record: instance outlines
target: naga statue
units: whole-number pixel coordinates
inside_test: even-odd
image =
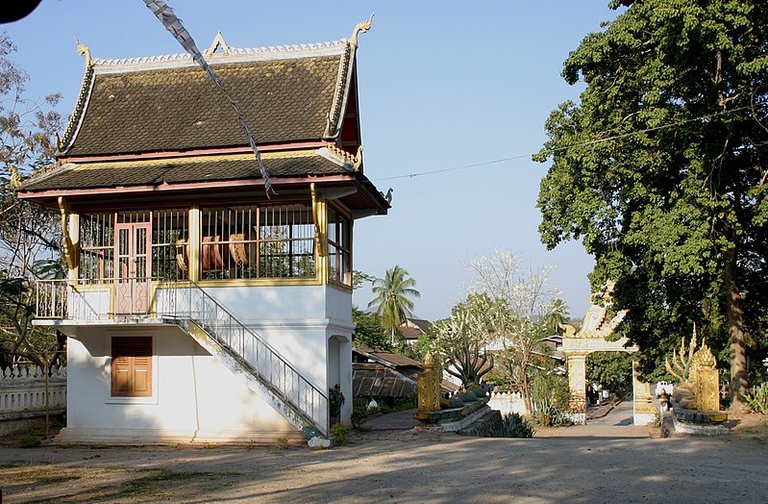
[[[593,294],[590,306],[585,315],[581,327],[577,333],[575,329],[572,325],[559,323],[559,326],[565,331],[564,338],[604,338],[612,334],[621,322],[626,316],[628,310],[619,310],[612,318],[608,319],[613,303],[613,298],[615,283],[612,281],[607,281],[597,293]]]

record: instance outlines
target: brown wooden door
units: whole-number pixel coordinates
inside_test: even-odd
[[[151,268],[151,225],[148,221],[138,223],[121,223],[115,225],[115,257],[116,261],[115,298],[114,302],[115,312],[119,314],[145,314],[149,312],[149,284]]]

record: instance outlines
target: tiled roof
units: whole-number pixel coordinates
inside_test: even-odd
[[[97,60],[86,71],[83,92],[61,145],[63,156],[87,156],[240,146],[248,145],[231,105],[205,72],[188,58],[180,57],[139,59],[114,62]],[[349,44],[340,42],[307,50],[301,47],[248,53],[241,51],[227,57],[212,57],[209,62],[238,104],[259,145],[322,139],[329,126],[329,117],[338,120],[339,95],[345,92],[351,63]]]
[[[221,156],[201,156],[190,158],[173,158],[129,161],[70,164],[48,174],[32,178],[22,187],[23,191],[34,191],[141,186],[206,181],[216,181],[261,178],[253,153]],[[348,169],[313,151],[298,151],[262,155],[266,167],[273,178],[350,173]]]
[[[418,361],[410,358],[402,354],[386,351],[380,351],[374,350],[363,345],[356,345],[353,350],[368,358],[393,368],[410,367],[422,368],[422,364]]]
[[[418,390],[417,382],[393,369],[378,363],[353,363],[353,395],[356,397],[410,397],[416,395]]]

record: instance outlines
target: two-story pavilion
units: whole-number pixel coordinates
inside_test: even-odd
[[[386,213],[390,205],[364,174],[358,112],[356,53],[359,24],[350,40],[319,44],[255,49],[231,49],[219,34],[205,55],[237,102],[254,135],[277,194],[268,199],[257,161],[226,97],[187,55],[114,60],[92,59],[87,48],[79,46],[87,61],[79,99],[61,141],[55,167],[26,181],[18,196],[60,210],[70,278],[38,285],[38,323],[51,323],[68,336],[68,390],[67,423],[60,440],[117,442],[267,440],[313,430],[326,435],[339,410],[330,412],[329,390],[338,384],[345,398],[339,420],[348,421],[352,405],[351,316],[352,231],[354,219]]]

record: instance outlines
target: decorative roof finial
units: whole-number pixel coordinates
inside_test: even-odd
[[[229,46],[222,35],[220,30],[215,37],[211,45],[204,53],[204,57],[210,57],[218,55],[227,56],[231,54],[231,51]],[[220,50],[220,54],[216,52]]]
[[[357,49],[358,43],[358,34],[368,32],[372,26],[372,22],[375,12],[373,12],[368,20],[358,23],[355,27],[352,35],[349,43]]]
[[[86,45],[81,43],[75,35],[76,46],[78,54],[85,57],[85,64],[86,68],[90,67],[92,63],[91,53],[89,49]]]

